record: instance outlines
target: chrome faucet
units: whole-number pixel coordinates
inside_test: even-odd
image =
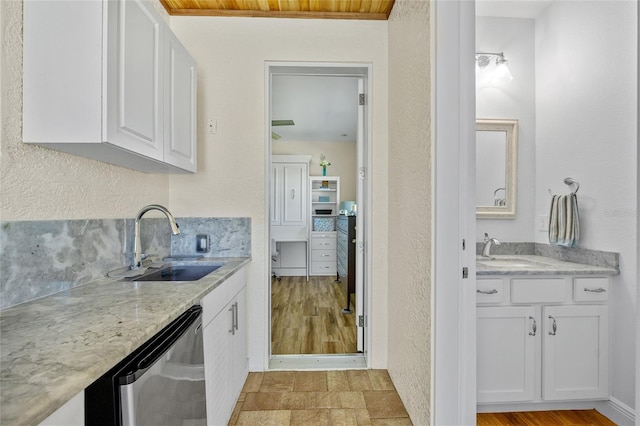
[[[130,270],[140,269],[142,262],[141,244],[140,233],[140,220],[145,213],[151,210],[157,210],[163,213],[168,219],[173,235],[178,235],[180,232],[178,225],[169,210],[162,206],[155,204],[144,206],[137,214],[134,224],[134,247],[133,260]]]
[[[490,238],[487,232],[484,235],[484,244],[482,252],[482,256],[484,257],[491,258],[490,253],[491,249],[493,245],[500,245],[500,241],[495,238]]]

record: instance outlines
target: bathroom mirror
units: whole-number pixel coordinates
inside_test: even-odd
[[[516,210],[517,153],[518,135],[518,121],[506,119],[477,119],[476,125],[476,218],[509,219],[515,218]]]

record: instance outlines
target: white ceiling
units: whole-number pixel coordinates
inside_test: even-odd
[[[357,77],[305,75],[273,75],[271,97],[272,101],[271,114],[271,120],[294,120],[295,126],[274,126],[271,130],[281,136],[280,141],[303,141],[307,142],[336,141],[355,142],[356,134],[358,98]]]
[[[506,17],[515,18],[535,18],[554,1],[552,0],[476,0],[476,16]]]

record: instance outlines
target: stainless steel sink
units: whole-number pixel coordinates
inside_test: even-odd
[[[172,265],[160,269],[148,271],[143,275],[125,279],[128,281],[195,281],[200,279],[223,266],[224,265],[219,264],[213,265]]]

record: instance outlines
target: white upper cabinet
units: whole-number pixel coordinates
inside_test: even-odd
[[[23,141],[145,172],[157,173],[196,172],[196,64],[152,6],[139,0],[83,1],[42,1],[26,0],[24,6],[24,86]]]
[[[197,85],[197,65],[193,59],[172,32],[167,31],[166,35],[164,93],[165,104],[164,113],[164,158],[165,162],[184,169],[195,171],[197,158],[196,152],[197,140],[196,124],[197,114],[197,99],[196,95]]]
[[[308,178],[308,166],[310,157],[306,156],[299,156],[273,155],[272,160],[271,199],[271,226],[281,226],[304,227],[306,231],[307,221],[307,208],[308,200],[307,196]]]

